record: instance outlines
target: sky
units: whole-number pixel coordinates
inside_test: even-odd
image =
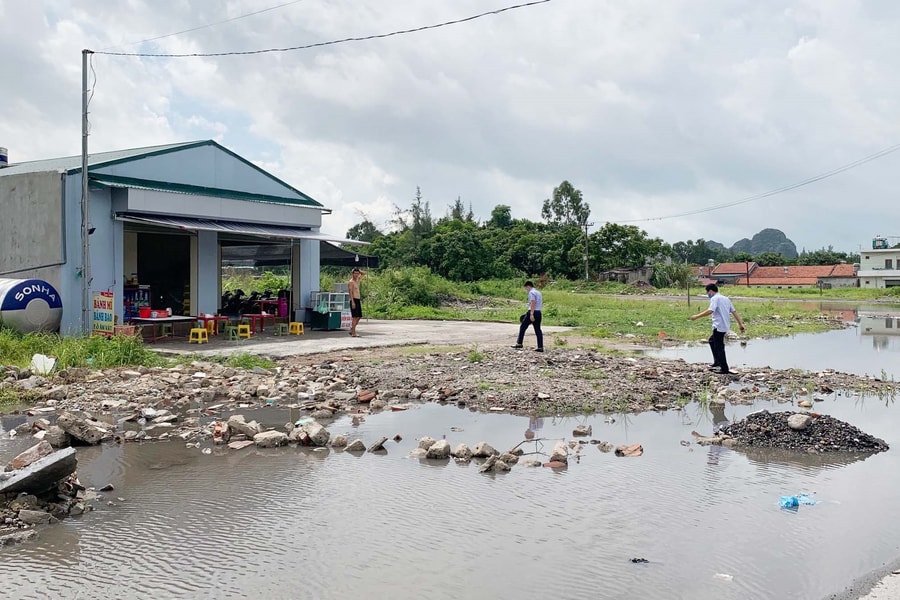
[[[542,203],[564,179],[572,183],[591,207],[592,232],[607,222],[632,224],[670,243],[701,238],[730,245],[767,227],[780,229],[802,250],[859,251],[876,235],[900,237],[897,202],[900,150],[823,179],[757,200],[740,201],[812,179],[900,144],[900,4],[894,0],[553,0],[456,24],[403,35],[284,52],[218,57],[165,58],[92,55],[89,149],[95,152],[212,138],[334,210],[323,218],[322,231],[341,235],[365,217],[386,231],[397,209],[409,208],[418,188],[436,218],[445,215],[458,197],[483,222],[497,205],[510,205],[513,217],[540,221]],[[365,37],[452,21],[517,4],[516,0],[131,0],[120,2],[77,0],[31,0],[27,2],[0,1],[0,99],[0,146],[8,148],[11,163],[81,153],[81,50],[156,53],[217,53],[300,46],[353,37]]]

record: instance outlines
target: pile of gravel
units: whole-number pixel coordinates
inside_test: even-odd
[[[765,410],[747,416],[746,418],[721,428],[719,433],[732,437],[738,445],[767,448],[776,448],[819,453],[823,452],[864,451],[876,453],[889,450],[889,446],[885,441],[865,433],[847,423],[827,415],[786,411],[771,413]],[[794,429],[787,422],[792,415],[800,415],[809,419],[800,418],[800,423],[807,421],[804,429]]]

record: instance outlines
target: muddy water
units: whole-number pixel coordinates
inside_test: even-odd
[[[900,379],[900,307],[892,305],[848,308],[837,305],[820,305],[821,311],[841,314],[851,324],[850,328],[819,334],[802,334],[766,340],[747,338],[743,344],[736,341],[729,341],[726,347],[729,365],[738,368],[771,366],[779,368],[795,368],[814,371],[829,368],[849,373]],[[648,350],[647,355],[663,358],[680,358],[690,362],[711,362],[711,352],[705,343]]]
[[[896,450],[873,456],[810,457],[679,445],[694,429],[707,433],[723,416],[690,405],[686,411],[620,416],[610,425],[603,416],[536,420],[426,404],[404,412],[375,414],[355,428],[343,417],[329,429],[371,440],[400,433],[404,441],[389,443],[387,456],[287,449],[230,451],[216,447],[210,455],[174,442],[79,449],[79,475],[87,485],[115,485],[93,513],[44,529],[36,542],[0,550],[0,589],[4,598],[416,598],[431,594],[446,598],[526,598],[560,596],[582,598],[820,598],[844,588],[856,577],[896,557],[900,522],[888,517],[900,494],[900,430],[897,407],[874,400],[834,396],[816,407],[886,439]],[[588,445],[566,471],[518,466],[505,475],[480,475],[475,464],[465,466],[406,458],[419,435],[446,436],[450,443],[487,441],[504,450],[521,441],[529,425],[543,438],[569,437],[575,424],[592,424],[595,439],[644,445],[642,458],[617,458]],[[813,490],[823,503],[791,513],[777,507],[779,496]],[[763,403],[753,407],[726,407],[723,417],[732,419],[758,408],[784,409]],[[6,460],[25,440],[11,441],[0,434],[0,459]],[[272,426],[284,423],[289,415],[270,410],[265,417]],[[526,451],[549,450],[553,441],[527,443]],[[633,564],[630,558],[647,558],[647,564]]]

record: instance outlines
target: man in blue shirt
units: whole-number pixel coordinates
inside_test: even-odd
[[[692,321],[712,314],[713,331],[708,341],[712,352],[714,361],[710,368],[719,369],[720,374],[730,374],[725,352],[724,338],[730,330],[730,320],[732,314],[738,323],[741,332],[745,332],[745,327],[740,317],[728,297],[718,293],[718,286],[712,283],[706,286],[707,295],[710,300],[709,308],[703,312],[690,316]]]
[[[514,348],[519,349],[523,349],[523,344],[524,336],[529,326],[533,325],[537,343],[536,352],[544,352],[543,345],[543,336],[541,328],[542,314],[542,296],[541,292],[534,288],[533,282],[529,280],[525,282],[524,286],[528,294],[528,312],[520,317],[520,328],[516,344]]]

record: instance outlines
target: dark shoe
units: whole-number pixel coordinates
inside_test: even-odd
[[[535,351],[541,353],[545,352],[544,351],[544,349],[542,348],[536,348]]]
[[[512,346],[513,349],[523,349],[523,345],[521,344],[517,344]]]
[[[724,375],[735,375],[737,374],[733,371],[727,370],[721,370],[717,373]]]

